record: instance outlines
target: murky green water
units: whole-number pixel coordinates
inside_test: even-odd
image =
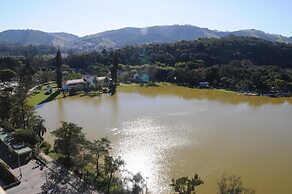
[[[199,193],[208,194],[217,192],[217,181],[224,174],[235,174],[242,177],[244,183],[253,188],[257,189],[257,194],[292,194],[292,98],[249,97],[223,92],[191,89],[173,86],[161,86],[152,88],[132,87],[126,87],[120,88],[115,96],[102,95],[101,97],[72,97],[50,102],[36,111],[46,120],[46,126],[52,130],[58,127],[61,120],[73,122],[82,127],[87,137],[91,140],[106,136],[112,140],[114,148],[113,155],[121,155],[126,163],[126,168],[133,173],[141,172],[144,177],[149,177],[148,186],[152,193],[171,193],[169,186],[171,178],[198,173],[206,183],[199,188]],[[52,141],[51,136],[47,133],[46,138]]]

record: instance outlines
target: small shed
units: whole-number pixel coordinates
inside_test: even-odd
[[[148,74],[147,73],[143,73],[141,77],[142,82],[147,83],[150,81],[150,78]]]

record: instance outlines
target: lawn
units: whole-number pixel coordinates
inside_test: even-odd
[[[27,100],[29,105],[34,106],[34,107],[40,104],[47,102],[63,97],[62,93],[60,93],[55,89],[53,89],[53,91],[50,95],[46,95],[45,93],[47,89],[47,86],[43,87],[41,88],[43,89],[34,92],[34,93],[29,96]]]
[[[59,160],[57,159],[61,157],[61,154],[59,153],[54,152],[50,152],[49,154],[48,152],[48,156],[52,158],[52,159],[56,161],[57,160]]]

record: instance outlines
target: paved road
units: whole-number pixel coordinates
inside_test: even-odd
[[[41,168],[36,162],[36,160],[32,160],[25,165],[21,167],[22,176],[21,180],[21,184],[8,190],[7,189],[7,194],[46,194],[44,193],[53,194],[78,194],[82,193],[87,194],[97,194],[97,193],[84,186],[82,182],[78,181],[80,180],[71,175],[66,171],[60,168],[56,167],[54,163],[50,163],[48,167]],[[18,168],[12,170],[15,175],[18,176],[21,174]]]

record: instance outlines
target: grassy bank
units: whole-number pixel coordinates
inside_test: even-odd
[[[149,85],[145,84],[144,87],[152,87],[166,85],[176,85],[168,82],[155,82],[154,85]],[[121,83],[117,86],[120,87],[130,87],[137,86],[141,86],[141,84],[137,83]]]
[[[154,84],[153,87],[158,86],[172,86],[187,87],[185,86],[181,86],[173,83],[165,82],[155,82],[155,86]],[[225,89],[221,89],[211,88],[210,89],[202,88],[202,90],[212,90],[220,92],[235,94],[238,94],[238,92],[233,91]],[[134,87],[141,86],[140,84],[134,83],[119,83],[121,84],[117,87]],[[144,85],[144,87],[152,87],[152,85]],[[195,89],[201,89],[199,88],[192,88]],[[192,87],[188,87],[186,88],[190,88]]]
[[[53,88],[53,92],[50,94],[45,94],[47,90],[48,86],[42,86],[42,88],[38,90],[33,91],[31,95],[29,96],[27,100],[29,105],[34,106],[57,99],[63,97],[63,94],[57,91],[57,89]],[[52,87],[54,87],[53,85]]]

